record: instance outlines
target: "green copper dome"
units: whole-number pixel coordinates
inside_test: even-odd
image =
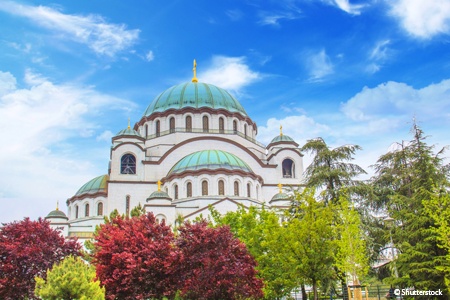
[[[210,84],[193,82],[189,82],[173,86],[168,89],[155,98],[145,111],[144,116],[148,116],[156,112],[162,112],[171,109],[181,109],[185,107],[191,107],[196,108],[207,107],[215,109],[224,109],[233,112],[241,113],[243,116],[247,116],[246,112],[239,102],[225,90]]]
[[[45,219],[52,218],[63,218],[67,220],[68,218],[65,213],[61,211],[58,209],[51,211],[45,218]]]
[[[249,166],[241,159],[233,154],[224,151],[218,150],[203,150],[191,154],[185,157],[175,164],[173,168],[169,171],[168,175],[179,173],[186,171],[194,171],[203,169],[207,169],[211,170],[224,168],[230,170],[240,170],[246,172],[253,172]]]
[[[279,135],[272,139],[272,142],[271,140],[270,144],[280,142],[295,142],[292,138],[288,136],[283,134],[284,135]]]
[[[107,175],[103,175],[95,178],[91,180],[85,184],[79,189],[75,195],[75,196],[79,196],[85,194],[93,194],[99,192],[105,192],[106,194],[107,186],[107,181],[109,180],[109,176]]]
[[[273,201],[290,200],[291,198],[290,196],[283,192],[275,194],[272,198],[271,201],[271,202]]]
[[[118,132],[115,136],[133,136],[142,137],[137,131],[129,127],[126,127],[128,128],[122,130]]]
[[[168,194],[166,192],[162,191],[154,191],[147,199],[147,201],[154,199],[165,199],[172,200]]]

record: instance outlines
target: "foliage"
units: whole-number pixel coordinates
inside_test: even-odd
[[[177,272],[172,275],[178,277],[182,299],[226,299],[259,298],[263,296],[262,290],[263,284],[261,280],[256,277],[255,262],[243,243],[233,236],[228,226],[210,227],[205,220],[194,224],[186,223],[178,228],[179,234],[176,240],[177,254],[176,268],[171,268]]]
[[[41,218],[36,221],[25,218],[25,220],[4,224],[0,231],[0,299],[36,299],[34,293],[35,282],[34,277],[39,276],[45,278],[46,270],[50,268],[56,262],[58,262],[68,255],[78,255],[81,247],[76,240],[66,240],[56,231],[50,228],[49,223]]]
[[[246,245],[250,253],[258,263],[257,267],[258,273],[258,277],[264,280],[264,294],[266,299],[279,299],[289,294],[292,289],[298,285],[298,281],[293,275],[292,268],[284,257],[284,249],[285,245],[282,240],[285,229],[281,226],[279,217],[275,211],[268,210],[264,208],[260,209],[252,206],[248,209],[241,207],[236,212],[229,212],[223,216],[219,215],[217,211],[210,209],[215,223],[219,225],[229,225],[232,232],[236,237]]]
[[[96,266],[97,275],[101,282],[106,287],[106,299],[138,299],[159,298],[174,293],[174,289],[169,279],[167,267],[171,260],[173,236],[169,226],[164,223],[159,224],[152,213],[140,217],[126,218],[117,216],[108,223],[102,224],[95,235],[92,263]]]
[[[321,281],[326,280],[333,277],[334,270],[333,269],[335,247],[332,222],[333,218],[333,213],[331,207],[326,205],[322,202],[316,201],[314,195],[314,191],[307,189],[300,194],[296,194],[296,200],[298,204],[297,216],[289,221],[286,228],[285,242],[288,247],[288,255],[286,256],[291,262],[299,279],[303,282],[312,286],[314,293],[314,299],[318,299],[318,287]]]
[[[353,156],[357,150],[361,150],[361,147],[357,145],[346,145],[331,149],[322,138],[317,138],[308,141],[301,149],[304,152],[311,152],[314,156],[313,161],[307,168],[305,172],[306,182],[306,186],[312,188],[322,190],[322,196],[325,203],[331,202],[334,203],[339,199],[339,194],[342,187],[346,187],[349,192],[357,192],[360,187],[360,183],[354,179],[356,176],[367,173],[361,167],[348,161],[353,160]]]
[[[412,129],[413,139],[408,142],[398,143],[396,151],[391,151],[380,157],[375,166],[376,174],[372,181],[376,197],[371,206],[385,212],[394,219],[394,226],[390,228],[395,246],[399,251],[398,257],[394,262],[394,266],[400,277],[392,276],[391,282],[404,286],[412,286],[418,289],[438,289],[444,286],[444,274],[442,270],[446,263],[445,259],[446,251],[438,246],[439,237],[433,229],[436,225],[434,219],[427,214],[424,205],[439,193],[445,193],[449,185],[448,178],[448,167],[443,165],[441,156],[444,150],[439,151],[437,155],[433,155],[433,147],[426,144],[426,137],[418,125],[414,123]]]
[[[130,216],[133,217],[139,217],[146,214],[146,211],[144,207],[139,203],[138,206],[134,207],[131,211]]]
[[[53,265],[52,269],[47,271],[46,278],[36,277],[36,285],[35,294],[45,300],[57,300],[61,299],[66,300],[76,299],[83,300],[101,300],[105,299],[105,293],[104,288],[101,288],[99,282],[95,280],[96,275],[94,267],[87,264],[81,259],[77,257],[69,256],[62,261]]]

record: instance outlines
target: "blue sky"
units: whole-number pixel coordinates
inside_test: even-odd
[[[80,1],[21,1],[1,0],[0,5],[0,164],[0,223],[28,217],[44,216],[58,204],[65,210],[65,200],[73,195],[81,185],[92,178],[107,173],[111,137],[126,126],[129,118],[133,124],[138,121],[153,98],[170,86],[192,79],[192,60],[196,58],[199,81],[215,84],[230,91],[242,103],[248,114],[258,125],[258,139],[266,144],[279,133],[279,126],[283,124],[283,131],[302,145],[309,139],[321,136],[329,145],[358,144],[364,149],[356,154],[356,162],[372,173],[370,167],[394,142],[410,139],[409,128],[414,117],[430,137],[429,142],[439,148],[449,144],[450,80],[450,0],[385,0],[361,1],[339,0],[296,0],[259,1],[253,0],[195,1],[120,1],[116,0]]]

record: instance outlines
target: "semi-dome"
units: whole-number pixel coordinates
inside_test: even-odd
[[[103,192],[106,193],[107,191],[107,181],[109,180],[109,176],[107,175],[103,175],[95,178],[91,180],[86,183],[79,189],[75,195],[76,196],[80,196],[84,194],[94,194],[99,192]]]
[[[44,218],[46,219],[55,218],[59,218],[68,220],[68,218],[65,213],[61,211],[58,209],[52,211]]]
[[[149,201],[155,199],[163,199],[172,200],[169,195],[166,192],[159,190],[155,191],[145,200]]]
[[[135,136],[141,138],[143,137],[137,132],[137,131],[133,129],[128,126],[127,128],[120,131],[115,135],[115,137],[122,136]]]
[[[173,86],[163,92],[153,100],[146,110],[143,116],[148,116],[156,112],[163,112],[169,109],[181,109],[187,107],[199,108],[204,107],[215,109],[224,109],[233,112],[239,113],[246,117],[247,115],[243,107],[233,96],[223,89],[211,84],[196,82],[189,82]]]
[[[291,200],[290,199],[292,198],[289,195],[283,192],[282,192],[275,194],[272,198],[270,202],[279,201]]]
[[[204,151],[199,151],[186,156],[176,163],[173,168],[169,171],[168,175],[180,173],[186,171],[194,171],[204,169],[212,170],[219,169],[236,170],[240,170],[246,172],[253,172],[249,166],[241,159],[235,155],[221,150],[202,150]]]
[[[282,134],[279,135],[272,139],[272,142],[271,140],[270,144],[274,143],[283,142],[295,142],[292,138],[286,135]]]

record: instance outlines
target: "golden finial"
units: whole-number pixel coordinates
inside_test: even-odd
[[[282,125],[280,125],[280,136],[283,136],[282,129]]]
[[[282,193],[282,184],[280,183],[277,185],[279,189],[279,193]]]
[[[197,63],[196,65],[196,61],[194,58],[193,67],[193,75],[192,82],[197,83],[198,81],[197,77],[196,76],[196,69]]]
[[[161,190],[161,182],[159,179],[157,183],[158,185],[158,192],[162,191]]]
[[[128,118],[128,129],[130,129],[130,118]]]
[[[56,208],[57,212],[59,209],[59,201],[57,201]]]

